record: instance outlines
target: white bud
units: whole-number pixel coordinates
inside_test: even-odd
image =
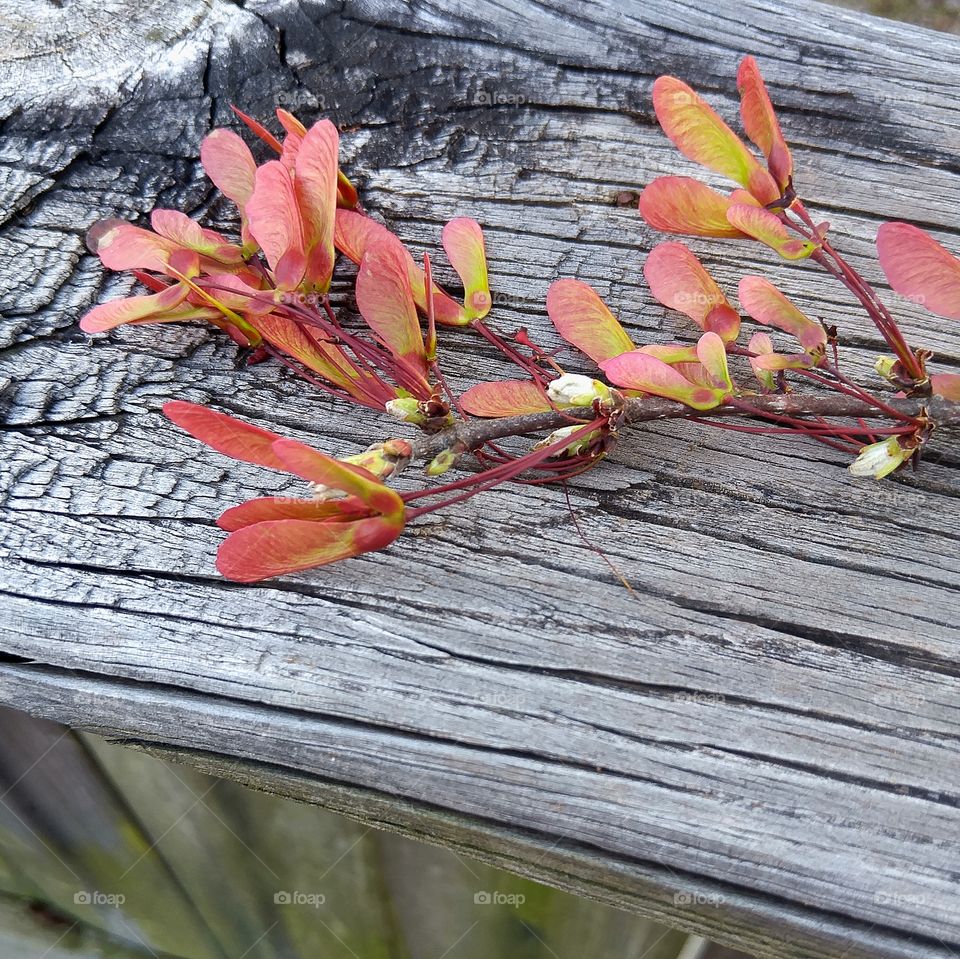
[[[862,447],[859,456],[848,468],[854,476],[881,479],[893,472],[914,453],[914,448],[906,449],[902,448],[897,437],[893,436],[886,440]]]
[[[388,401],[385,405],[385,409],[388,414],[401,421],[420,425],[426,419],[420,410],[418,401],[412,397],[405,397]]]
[[[551,454],[551,458],[566,456],[575,456],[587,451],[598,435],[598,431],[591,431],[564,447]],[[544,439],[535,444],[534,449],[542,449],[560,442],[569,437],[574,433],[583,428],[583,424],[575,424],[559,428]]]
[[[595,400],[606,401],[610,396],[610,389],[600,381],[581,374],[572,374],[566,373],[549,383],[547,390],[548,397],[555,403],[562,406],[591,406]]]
[[[320,483],[310,482],[309,485],[312,494],[311,498],[319,502],[342,499],[346,497],[347,493],[341,489],[332,488]]]

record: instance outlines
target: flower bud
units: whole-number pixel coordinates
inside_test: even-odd
[[[891,382],[895,377],[894,371],[898,361],[895,357],[889,356],[881,356],[876,359],[875,369],[880,376]]]
[[[848,468],[853,476],[881,479],[893,472],[915,452],[915,447],[904,449],[900,444],[898,437],[892,436],[883,441],[862,447],[859,456]]]
[[[554,380],[548,385],[547,392],[548,397],[557,405],[575,407],[592,405],[595,400],[603,402],[609,399],[611,395],[610,388],[600,381],[581,374],[572,374],[566,373]]]
[[[342,458],[342,462],[361,467],[381,480],[387,479],[399,469],[404,467],[412,454],[412,448],[408,442],[401,440],[390,439],[380,443],[373,444],[362,453]]]
[[[567,446],[560,449],[551,455],[551,458],[570,456],[575,456],[588,452],[590,447],[596,440],[600,434],[595,430],[580,437]],[[534,449],[542,449],[562,441],[583,428],[583,424],[574,424],[554,430],[549,436],[535,444]]]
[[[414,397],[403,397],[388,401],[385,405],[386,412],[398,420],[416,425],[422,425],[428,420],[419,407],[419,401]]]
[[[917,379],[906,370],[900,360],[892,356],[879,356],[876,361],[874,367],[878,374],[898,389],[910,391],[925,381]],[[916,357],[924,364],[929,354],[923,350],[916,350]]]
[[[455,465],[461,454],[454,449],[449,448],[438,453],[427,467],[425,471],[427,476],[438,476],[443,474]]]
[[[413,454],[413,449],[411,445],[408,441],[401,439],[388,439],[382,442],[383,449],[386,454],[396,458],[409,459]]]
[[[453,425],[455,421],[445,404],[434,400],[420,401],[413,397],[407,396],[388,401],[385,405],[385,409],[388,414],[404,422],[423,427],[430,433]]]

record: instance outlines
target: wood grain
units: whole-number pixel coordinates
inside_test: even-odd
[[[278,477],[220,458],[166,427],[157,410],[171,396],[207,402],[343,455],[396,428],[339,408],[269,365],[234,371],[234,349],[208,329],[133,329],[89,342],[75,324],[89,304],[127,288],[82,252],[82,230],[102,215],[140,216],[159,203],[235,227],[198,169],[198,144],[211,125],[229,123],[229,103],[265,117],[278,101],[309,120],[323,112],[349,127],[342,154],[368,205],[418,251],[437,249],[440,225],[455,213],[475,216],[487,230],[498,325],[523,326],[553,346],[542,301],[550,280],[571,274],[593,283],[638,338],[665,342],[688,333],[642,287],[641,262],[657,237],[616,197],[665,172],[688,172],[652,122],[650,83],[662,71],[686,77],[729,117],[735,116],[734,66],[744,51],[758,55],[795,153],[800,193],[832,223],[837,245],[873,280],[872,236],[883,217],[909,217],[958,249],[957,41],[816,5],[639,2],[305,3],[177,4],[175,16],[122,17],[127,5],[89,6],[90,30],[76,30],[77,1],[36,21],[33,47],[3,52],[14,66],[0,82],[2,356],[3,619],[0,703],[181,752],[214,769],[451,845],[468,845],[499,864],[767,956],[943,957],[960,949],[957,896],[960,704],[958,693],[958,456],[942,438],[921,470],[878,486],[850,479],[839,456],[809,445],[666,423],[632,433],[604,468],[575,482],[569,496],[582,526],[634,586],[629,594],[579,536],[560,489],[499,489],[416,527],[389,551],[251,589],[225,584],[212,570],[220,508],[284,485]],[[881,342],[849,298],[810,267],[772,267],[753,246],[702,242],[693,245],[729,290],[743,272],[764,271],[809,311],[841,326],[851,372],[867,377]],[[909,338],[936,351],[943,369],[960,365],[958,327],[896,302]],[[458,385],[503,373],[479,339],[453,332],[445,338],[447,371]],[[107,26],[118,31],[109,75],[90,79]]]

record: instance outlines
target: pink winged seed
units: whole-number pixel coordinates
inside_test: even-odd
[[[235,203],[243,215],[247,203],[253,194],[255,185],[256,164],[250,150],[242,138],[229,129],[217,129],[210,133],[201,143],[201,161],[207,175],[222,193]]]
[[[737,83],[741,98],[741,118],[747,135],[766,157],[769,169],[781,190],[785,190],[790,182],[793,170],[792,158],[786,143],[764,82],[755,59],[750,55],[742,60],[737,73]]]
[[[405,261],[394,244],[379,242],[368,247],[361,263],[356,282],[356,297],[359,310],[368,326],[393,354],[403,359],[425,380],[428,368],[423,337]]]
[[[368,552],[384,548],[396,539],[403,529],[387,523],[379,516],[348,522],[327,522],[298,519],[284,519],[260,522],[243,527],[230,534],[218,550],[216,566],[226,578],[239,582],[254,582],[280,575],[323,566]]]
[[[302,282],[307,263],[304,242],[303,226],[292,179],[286,167],[279,160],[271,160],[257,168],[254,192],[246,206],[250,232],[261,248],[273,273],[278,289],[293,290]]]
[[[463,283],[464,289],[464,309],[470,320],[481,319],[489,313],[492,303],[489,286],[485,246],[482,230],[476,221],[466,217],[460,217],[450,221],[444,226],[441,237],[443,247],[451,264]]]
[[[764,205],[779,199],[780,191],[770,174],[763,168],[741,140],[709,105],[684,82],[672,76],[661,76],[654,82],[653,95],[654,108],[661,127],[681,152],[690,159],[716,172],[726,176],[749,191]]]
[[[718,306],[731,306],[719,286],[702,265],[697,257],[682,243],[671,242],[660,244],[651,251],[644,265],[644,276],[654,297],[664,305],[688,316],[702,329],[706,329],[705,322],[708,315]]]
[[[810,353],[823,349],[827,343],[826,332],[821,324],[808,318],[781,292],[765,278],[758,276],[746,276],[741,279],[739,286],[739,297],[742,308],[757,322],[780,329],[796,338],[805,351]]]
[[[502,417],[549,411],[553,407],[542,390],[532,381],[513,380],[484,382],[474,385],[464,392],[461,398],[461,404],[465,412],[477,417]]]
[[[664,176],[653,180],[642,192],[639,199],[639,209],[646,222],[654,228],[666,233],[721,238],[741,238],[745,235],[733,226],[726,217],[732,200],[692,177],[674,176]]]
[[[704,410],[710,409],[722,403],[724,391],[695,385],[674,368],[653,356],[640,351],[632,351],[610,359],[600,364],[610,381],[619,386],[644,392],[681,402],[695,409]]]
[[[306,280],[317,292],[326,293],[329,288],[334,266],[334,220],[336,215],[339,136],[335,126],[328,120],[321,120],[307,131],[296,154],[295,163],[294,189],[303,225],[303,237],[306,256]]]
[[[549,317],[560,335],[567,341],[599,364],[612,357],[634,349],[634,345],[627,333],[606,306],[598,294],[587,284],[575,279],[562,279],[552,283],[547,293],[546,304]]]
[[[772,212],[763,208],[745,204],[733,203],[727,211],[727,218],[732,225],[742,232],[767,245],[785,259],[796,260],[807,258],[819,249],[819,244],[804,239],[791,236],[783,222]]]
[[[882,225],[878,231],[877,245],[880,264],[892,287],[897,293],[936,314],[951,319],[960,319],[960,260],[923,230],[906,223],[890,222]]]
[[[411,288],[418,308],[425,313],[427,305],[424,272],[414,261],[412,256],[397,236],[370,217],[353,210],[341,208],[337,210],[335,225],[335,246],[355,264],[360,264],[367,249],[374,243],[389,243],[394,245],[406,264],[409,273]],[[435,318],[438,323],[450,326],[462,326],[470,322],[463,308],[434,283],[433,291]]]

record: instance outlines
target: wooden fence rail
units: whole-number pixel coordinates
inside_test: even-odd
[[[631,595],[579,537],[562,490],[512,487],[478,497],[378,554],[249,589],[225,583],[211,571],[220,508],[281,487],[277,477],[219,458],[168,427],[158,413],[167,397],[207,402],[341,455],[358,451],[384,426],[342,410],[273,367],[234,370],[234,347],[208,328],[132,329],[90,342],[75,326],[86,307],[125,288],[83,252],[82,232],[100,216],[140,217],[160,203],[232,228],[197,164],[199,142],[212,125],[231,123],[230,102],[264,118],[278,102],[309,120],[326,113],[345,126],[343,163],[373,211],[418,252],[437,249],[440,225],[454,214],[474,215],[487,230],[498,325],[551,337],[542,300],[552,278],[573,275],[594,284],[637,337],[670,341],[680,332],[642,287],[641,262],[657,238],[618,197],[664,172],[688,172],[652,121],[650,83],[663,71],[686,77],[732,119],[736,62],[746,51],[759,57],[795,151],[798,187],[857,267],[879,281],[870,257],[877,224],[886,217],[914,219],[959,249],[960,51],[956,39],[833,10],[812,2],[485,0],[422,3],[186,0],[146,3],[76,1],[42,6],[4,3],[0,127],[3,507],[0,702],[51,720],[92,729],[200,767],[482,857],[509,869],[775,959],[949,959],[960,951],[960,711],[958,707],[958,454],[942,437],[921,470],[880,485],[853,480],[829,450],[666,423],[630,434],[605,467],[573,483],[569,499],[591,537],[635,587]],[[874,330],[816,269],[772,267],[751,245],[693,244],[728,290],[743,272],[766,272],[812,314],[840,325],[853,374],[866,377],[881,346]],[[960,328],[900,304],[907,335],[960,364]],[[443,337],[454,384],[503,372],[467,333]]]

